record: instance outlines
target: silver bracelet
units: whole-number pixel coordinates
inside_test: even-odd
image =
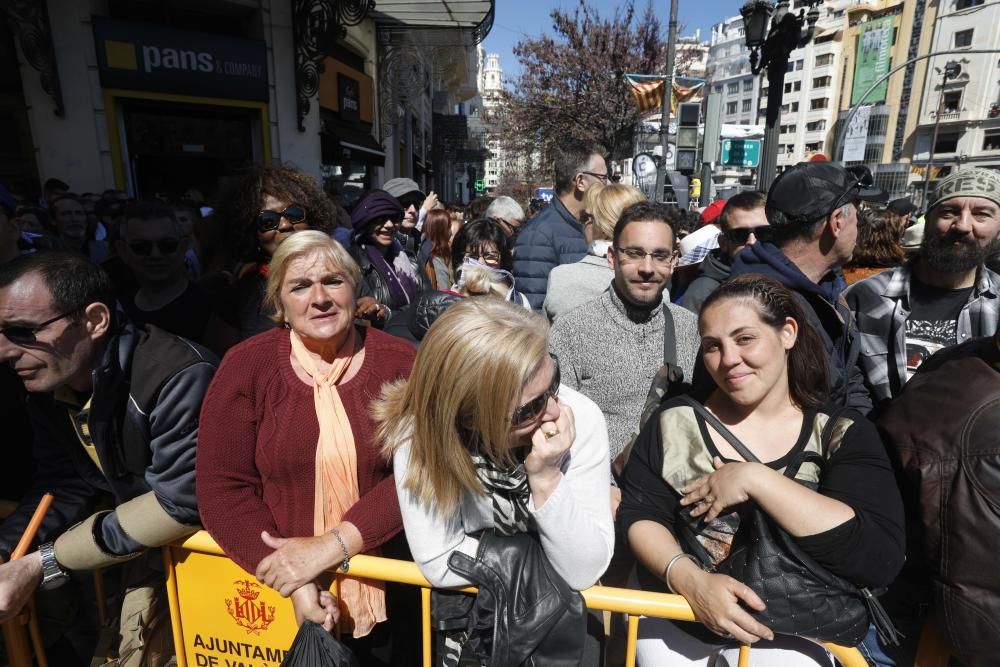
[[[670,593],[677,594],[677,592],[670,583],[670,573],[673,566],[682,558],[687,558],[698,564],[697,559],[692,555],[687,553],[681,552],[670,559],[664,570],[663,578]]]
[[[345,542],[336,528],[334,528],[329,531],[337,540],[342,548],[344,554],[344,558],[342,562],[339,566],[340,570],[345,573],[349,571],[349,562],[350,556]]]

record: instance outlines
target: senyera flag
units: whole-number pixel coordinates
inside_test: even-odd
[[[640,112],[650,111],[659,108],[662,104],[663,100],[664,80],[662,76],[654,75],[626,74],[625,78],[628,83],[636,101],[637,107]],[[676,81],[672,83],[671,112],[676,111],[677,105],[692,98],[704,84],[703,80],[690,87],[677,85]]]

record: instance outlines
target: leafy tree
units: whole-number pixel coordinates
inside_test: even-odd
[[[521,65],[521,75],[506,93],[491,123],[505,148],[523,155],[539,152],[541,159],[528,161],[546,173],[524,174],[527,179],[548,180],[552,177],[542,165],[552,164],[546,157],[554,147],[572,142],[596,143],[604,147],[613,160],[631,155],[635,128],[640,117],[624,75],[628,73],[652,74],[663,72],[666,45],[665,32],[649,3],[641,14],[636,11],[634,0],[625,0],[610,17],[603,17],[585,0],[581,1],[572,13],[558,9],[551,11],[552,33],[520,41],[513,50]]]

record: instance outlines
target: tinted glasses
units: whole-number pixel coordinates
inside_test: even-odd
[[[129,242],[128,246],[132,253],[139,256],[147,256],[151,254],[154,246],[156,247],[161,255],[170,255],[176,252],[180,244],[179,240],[175,238],[165,238],[156,240],[142,240]]]
[[[731,229],[724,232],[726,237],[732,244],[743,245],[748,242],[750,234],[752,234],[759,240],[769,236],[769,226],[765,225],[757,227],[739,228]]]
[[[258,213],[257,226],[259,232],[268,232],[278,230],[280,226],[280,222],[282,218],[286,219],[289,223],[293,225],[305,222],[306,216],[306,209],[300,205],[292,204],[281,211],[263,210]]]
[[[558,361],[553,355],[554,369],[553,379],[549,388],[537,397],[517,408],[514,412],[512,418],[512,426],[517,427],[523,426],[537,419],[545,410],[549,399],[557,397],[560,381],[560,371]]]
[[[4,336],[12,343],[19,345],[30,344],[36,342],[36,335],[46,327],[51,324],[61,319],[68,317],[76,312],[76,309],[57,316],[38,324],[20,325],[12,325],[0,329],[0,333]]]

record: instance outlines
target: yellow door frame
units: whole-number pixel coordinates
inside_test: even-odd
[[[118,117],[118,105],[120,99],[135,99],[230,107],[257,110],[260,117],[262,140],[261,146],[263,163],[269,163],[271,159],[271,141],[268,111],[268,105],[263,102],[246,101],[221,98],[214,98],[121,89],[103,89],[103,96],[106,119],[108,127],[109,139],[114,177],[117,189],[122,190],[126,189],[125,166]]]

